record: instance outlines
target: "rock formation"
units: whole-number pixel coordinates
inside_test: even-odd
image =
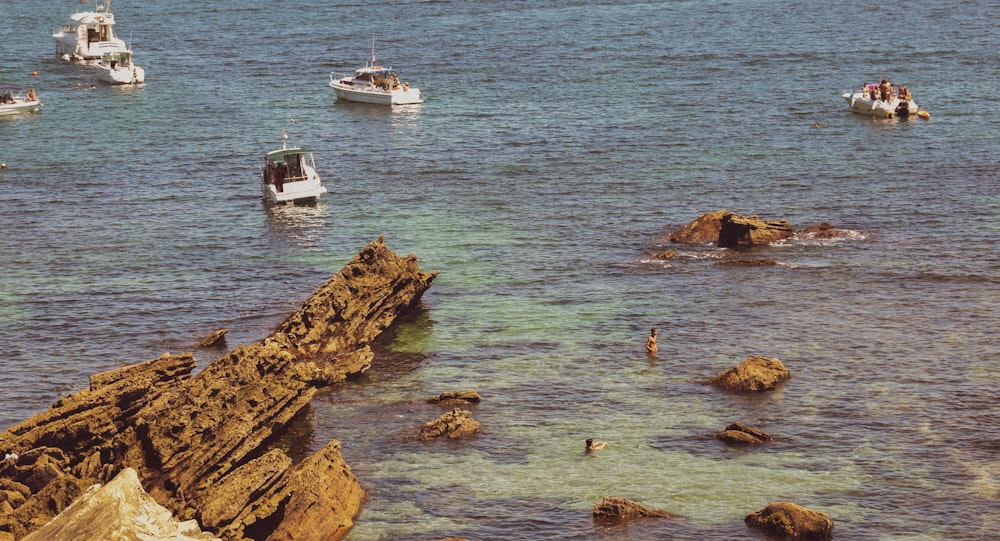
[[[127,468],[134,468],[148,493],[183,521],[194,519],[224,540],[338,540],[351,528],[365,494],[341,456],[337,441],[298,463],[268,445],[307,404],[319,387],[337,383],[368,368],[373,356],[369,344],[401,315],[413,307],[437,275],[420,271],[415,256],[400,257],[390,251],[381,238],[368,245],[338,273],[329,279],[268,338],[225,354],[194,376],[195,360],[191,354],[170,355],[93,376],[88,389],[59,400],[46,411],[0,433],[0,448],[20,455],[17,461],[0,462],[0,510],[0,535],[7,532],[17,539],[42,526],[94,483],[106,483]]]
[[[669,235],[669,240],[674,243],[697,244],[706,244],[718,241],[721,228],[721,221],[724,216],[733,214],[732,212],[724,209],[710,212],[702,215],[691,222],[681,229],[674,232]]]
[[[24,537],[22,541],[89,540],[144,541],[151,539],[169,539],[179,541],[220,541],[218,537],[201,530],[195,521],[178,522],[172,515],[170,511],[157,503],[143,490],[135,470],[127,467],[110,482],[104,485],[96,484],[87,489],[85,493],[55,518],[40,529]]]
[[[779,359],[760,356],[753,356],[747,358],[739,365],[723,372],[708,381],[709,384],[731,391],[750,392],[773,390],[778,385],[790,378],[790,373],[784,366]]]
[[[721,217],[721,227],[718,238],[718,247],[733,248],[766,245],[794,236],[794,233],[787,220],[764,221],[756,216],[744,217],[731,213]]]
[[[760,258],[746,259],[740,258],[738,259],[722,259],[715,263],[718,266],[731,266],[744,267],[767,266],[773,266],[777,264],[776,260],[772,258]]]
[[[802,540],[815,540],[828,539],[832,538],[833,522],[826,514],[806,508],[790,502],[775,502],[745,517],[745,522],[748,526],[762,531],[770,535],[780,536],[785,539]]]
[[[769,441],[773,438],[766,433],[738,422],[729,425],[722,431],[715,435],[716,438],[728,444],[745,445],[757,445]]]
[[[427,402],[431,403],[450,405],[461,403],[479,403],[481,399],[480,395],[474,390],[462,390],[464,391],[445,392],[435,396],[430,397]]]
[[[640,504],[624,498],[616,497],[604,497],[601,501],[594,505],[593,512],[594,519],[611,520],[625,520],[641,518],[671,518],[677,516],[673,514],[665,511],[653,510],[648,509]]]
[[[420,427],[420,438],[425,441],[445,435],[450,439],[462,438],[473,434],[477,432],[479,427],[479,422],[472,418],[470,412],[456,408],[451,411],[442,415],[437,419],[425,424]]]
[[[225,336],[229,329],[227,328],[223,328],[217,330],[198,341],[197,347],[202,348],[212,348],[216,347],[220,348],[224,348],[226,343]]]

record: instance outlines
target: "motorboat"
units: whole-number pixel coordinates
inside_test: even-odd
[[[865,84],[861,92],[848,92],[841,95],[847,102],[852,112],[882,118],[906,118],[913,114],[925,119],[929,118],[929,113],[920,109],[909,94],[905,87],[901,87],[905,93],[901,98],[899,94],[892,93],[890,88],[888,99],[882,99],[882,94],[878,84]]]
[[[401,105],[422,103],[419,89],[411,87],[408,82],[401,82],[397,71],[390,66],[377,65],[373,42],[371,60],[364,67],[356,69],[353,75],[338,73],[331,73],[329,84],[334,90],[338,99],[347,101],[385,105]]]
[[[25,89],[20,85],[8,83],[0,83],[0,115],[10,115],[40,110],[42,106],[41,102],[37,97],[33,88],[29,90],[26,95],[23,91]]]
[[[55,42],[56,55],[66,60],[90,63],[98,63],[106,53],[128,52],[129,48],[124,41],[116,36],[113,30],[115,22],[114,16],[110,11],[110,0],[105,0],[102,5],[99,1],[94,11],[73,13],[59,31],[53,34]]]
[[[301,204],[314,202],[323,194],[327,193],[327,189],[322,183],[315,167],[313,153],[308,149],[287,145],[288,135],[283,128],[282,133],[284,141],[282,148],[266,153],[262,176],[262,192],[264,202],[269,205],[282,205],[288,203]]]
[[[131,51],[119,52],[105,53],[96,67],[99,69],[98,76],[100,80],[110,84],[127,85],[142,84],[144,81],[144,71],[142,67],[134,64]]]

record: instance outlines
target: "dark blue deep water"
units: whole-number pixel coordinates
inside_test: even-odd
[[[382,235],[395,252],[417,254],[425,270],[441,272],[417,314],[383,337],[372,369],[358,381],[321,393],[306,418],[301,453],[335,439],[371,497],[349,539],[411,541],[457,535],[477,540],[761,539],[741,519],[772,501],[789,500],[830,515],[837,539],[945,540],[993,538],[1000,527],[1000,286],[1000,35],[996,0],[903,3],[771,1],[451,1],[343,2],[114,0],[118,34],[130,40],[148,79],[142,88],[89,87],[93,72],[55,59],[51,34],[80,4],[74,0],[6,0],[0,9],[3,44],[0,80],[34,86],[45,104],[41,113],[0,119],[0,342],[0,425],[10,426],[85,386],[92,373],[192,348],[198,337],[227,326],[230,347],[259,339],[366,244]],[[666,235],[705,212],[720,209],[789,221],[796,230],[824,221],[853,232],[847,240],[789,242],[750,254],[777,260],[775,267],[719,267],[715,246],[669,246]],[[280,129],[289,128],[294,142],[312,148],[330,193],[316,206],[266,210],[259,201],[258,173],[263,154],[281,144]],[[375,37],[377,55],[423,92],[425,104],[391,110],[336,101],[327,74],[363,65]],[[412,430],[443,412],[423,400],[439,392],[469,388],[484,396],[474,411],[483,431],[472,441],[416,443]],[[840,94],[884,77],[908,86],[931,120],[875,120],[849,113]],[[793,376],[779,391],[752,398],[722,394],[700,382],[754,354],[780,358]],[[610,526],[593,523],[590,508],[604,496],[619,496],[685,516],[683,520]],[[774,434],[774,442],[756,450],[729,450],[710,436],[735,420]],[[641,347],[650,326],[660,327],[660,354],[649,359]],[[608,448],[590,457],[580,452],[587,437],[608,441]],[[679,257],[660,262],[649,255],[675,248]],[[197,351],[204,365],[219,352]]]

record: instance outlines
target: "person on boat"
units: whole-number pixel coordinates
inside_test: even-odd
[[[37,99],[35,90],[36,89],[32,88],[28,90],[27,97],[28,101],[33,101]]]
[[[602,449],[607,446],[606,442],[600,441],[595,441],[592,439],[586,439],[586,452],[590,452]]]
[[[657,329],[655,328],[651,328],[649,336],[646,338],[645,347],[648,353],[655,355],[658,350],[656,340]]]
[[[400,87],[400,81],[397,75],[394,72],[391,77],[392,89],[399,89]]]
[[[886,102],[890,102],[893,98],[893,89],[891,84],[888,78],[884,78],[881,83],[879,89],[881,96],[881,100]]]

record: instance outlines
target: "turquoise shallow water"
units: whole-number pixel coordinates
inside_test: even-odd
[[[224,325],[231,346],[260,338],[368,242],[383,234],[394,251],[417,254],[424,269],[441,273],[416,315],[381,340],[373,369],[360,380],[322,393],[290,446],[302,454],[334,438],[371,497],[349,539],[421,539],[457,534],[473,539],[747,539],[743,516],[773,500],[790,500],[828,513],[842,539],[989,539],[998,525],[997,348],[1000,200],[997,157],[998,39],[993,2],[914,3],[896,11],[859,2],[822,7],[800,2],[503,2],[399,2],[385,6],[248,2],[185,3],[185,26],[167,24],[177,6],[143,0],[114,2],[121,35],[129,36],[149,81],[143,88],[74,90],[93,76],[53,58],[50,34],[77,2],[15,0],[4,5],[5,48],[0,80],[35,85],[46,105],[42,114],[0,119],[0,227],[0,340],[4,345],[0,419],[7,427],[84,386],[91,373],[191,348],[197,338]],[[753,253],[778,260],[778,267],[716,268],[714,247],[668,247],[667,233],[717,208],[789,220],[796,229],[825,221],[857,232],[855,239],[831,243],[793,242]],[[280,143],[281,127],[314,151],[331,194],[317,206],[266,211],[259,203],[258,172],[262,154]],[[327,74],[363,64],[374,34],[379,57],[399,68],[427,102],[391,111],[335,102]],[[908,85],[931,121],[878,121],[850,114],[839,94],[884,76]],[[442,413],[427,396],[472,387],[485,398],[474,410],[483,433],[472,441],[416,443],[411,431]],[[723,395],[699,383],[754,353],[779,358],[792,372],[792,380],[776,393],[754,398]],[[686,516],[678,522],[606,527],[590,521],[590,507],[604,495],[621,496]],[[775,442],[753,452],[725,449],[710,436],[736,419],[775,434]],[[661,328],[659,357],[645,357],[642,340],[652,325]],[[610,442],[597,456],[580,452],[587,436]],[[653,261],[649,255],[665,248],[680,249],[674,261]]]

